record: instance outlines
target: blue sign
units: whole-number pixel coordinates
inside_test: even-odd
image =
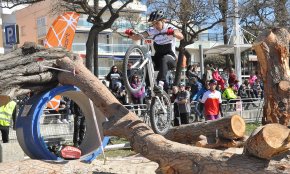
[[[5,39],[6,37],[5,41],[6,45],[11,45],[20,43],[19,42],[18,26],[16,24],[10,25],[5,26]]]

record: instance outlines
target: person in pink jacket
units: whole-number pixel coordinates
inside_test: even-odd
[[[221,75],[219,74],[218,69],[219,68],[217,68],[213,70],[212,76],[215,81],[217,81],[217,85],[220,85],[221,87],[222,92],[225,88],[225,82]]]
[[[252,72],[249,78],[249,83],[252,88],[257,78],[257,75],[256,77],[255,72]]]
[[[133,94],[133,93],[131,94],[132,100],[134,104],[143,104],[143,102],[145,95],[145,90],[144,85],[139,92]],[[134,89],[138,87],[140,85],[141,85],[139,77],[137,75],[133,75],[131,81],[131,85]]]

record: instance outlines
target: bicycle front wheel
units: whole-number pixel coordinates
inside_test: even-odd
[[[173,112],[169,95],[164,91],[162,91],[162,95],[153,97],[152,102],[150,108],[150,118],[151,126],[154,132],[158,134],[165,135],[168,131],[171,126],[171,120],[173,116]]]
[[[143,50],[139,45],[133,45],[127,50],[123,63],[123,69],[124,79],[124,83],[127,89],[132,93],[137,93],[141,90],[142,86],[145,86],[145,81],[146,77],[147,67],[146,68],[147,63],[143,62],[146,60],[144,51]],[[139,78],[140,84],[138,87],[134,88],[132,87],[131,82],[133,80],[132,77],[135,76],[136,74]]]

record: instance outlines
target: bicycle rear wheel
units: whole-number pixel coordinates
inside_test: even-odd
[[[158,134],[165,135],[168,131],[171,126],[173,112],[169,95],[164,91],[162,91],[162,95],[153,97],[152,102],[150,108],[150,118],[151,126],[154,132]],[[162,107],[164,107],[165,111],[164,113],[164,111]]]
[[[147,69],[147,63],[143,64],[146,59],[145,56],[145,54],[142,47],[138,45],[133,45],[127,50],[123,63],[123,69],[124,79],[124,83],[127,89],[132,93],[136,93],[140,91],[143,85],[144,86],[145,84],[146,75]],[[133,88],[130,83],[134,74],[138,76],[140,80],[140,84],[137,88]],[[128,64],[132,64],[131,68],[129,70],[128,65]]]

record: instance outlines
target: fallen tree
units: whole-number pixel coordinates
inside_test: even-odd
[[[280,166],[284,166],[284,171],[290,170],[290,165],[289,160],[283,161],[273,161],[258,159],[243,155],[239,155],[227,153],[225,154],[221,151],[190,146],[174,142],[154,133],[149,126],[142,122],[134,113],[130,112],[116,100],[109,90],[83,66],[78,64],[82,61],[77,59],[74,61],[68,58],[57,60],[57,65],[63,68],[71,71],[75,70],[76,75],[72,77],[70,73],[61,72],[58,76],[59,81],[65,84],[73,84],[77,86],[92,99],[95,105],[105,114],[109,121],[104,123],[104,134],[123,137],[129,140],[132,148],[147,158],[158,163],[159,165],[159,171],[162,173],[211,173],[215,172],[222,173],[274,173],[282,167]],[[271,167],[266,169],[265,166]]]
[[[190,146],[171,141],[162,136],[155,134],[148,125],[144,123],[133,113],[127,110],[95,76],[85,68],[81,59],[59,48],[46,50],[33,45],[31,46],[25,46],[23,50],[20,49],[13,52],[0,58],[0,73],[5,72],[1,77],[0,82],[5,85],[0,87],[1,94],[16,96],[29,91],[40,91],[45,90],[48,84],[53,86],[59,82],[63,84],[71,84],[80,88],[93,102],[108,119],[104,124],[104,134],[114,136],[124,137],[130,141],[131,146],[135,151],[140,153],[147,158],[160,164],[157,172],[162,173],[290,173],[290,163],[287,157],[289,150],[289,132],[278,137],[278,143],[283,141],[280,150],[278,144],[275,153],[267,155],[265,159],[253,150],[249,153],[261,158],[222,152],[223,151]],[[257,149],[264,146],[265,141],[260,141],[263,136],[254,141],[255,136],[248,138],[247,149]],[[242,135],[236,131],[223,132],[219,130],[218,134],[227,137],[239,137]],[[190,130],[190,126],[194,129],[194,124],[170,130],[177,134],[185,129]],[[56,66],[69,72],[61,72],[48,68],[50,66]],[[210,137],[216,129],[214,128],[206,135]],[[273,159],[273,155],[280,154],[284,155]],[[266,137],[276,140],[277,136],[270,136]],[[249,142],[256,142],[255,148],[251,148],[253,144]],[[266,125],[264,129],[272,125]],[[38,89],[33,87],[38,85]],[[9,62],[13,59],[13,63]],[[254,135],[260,135],[259,133]]]

